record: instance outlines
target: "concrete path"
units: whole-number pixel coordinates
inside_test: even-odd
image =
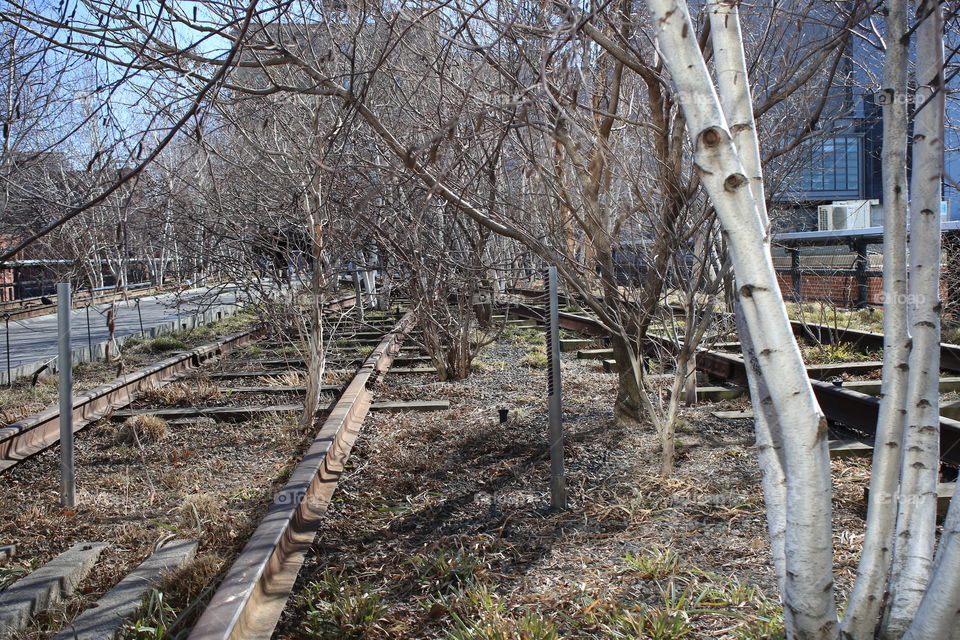
[[[182,317],[190,317],[214,305],[230,304],[237,301],[237,286],[228,286],[211,289],[194,289],[183,292],[179,295],[167,294],[142,298],[138,301],[120,302],[116,305],[115,337],[141,333],[141,318],[144,331]],[[56,313],[20,321],[10,321],[7,325],[0,316],[0,370],[5,372],[7,367],[7,342],[6,327],[9,326],[9,355],[11,368],[29,364],[40,366],[57,355],[57,317]],[[86,308],[76,309],[71,313],[72,349],[78,349],[107,340],[109,335],[106,325],[106,315],[110,305],[97,305],[89,308],[89,339]]]

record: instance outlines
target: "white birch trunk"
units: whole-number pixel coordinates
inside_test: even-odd
[[[768,387],[773,412],[779,420],[788,468],[785,541],[786,577],[783,598],[791,638],[836,638],[838,627],[832,575],[831,492],[826,423],[815,400],[796,341],[793,336],[771,260],[765,222],[750,189],[750,181],[739,156],[698,45],[685,3],[674,0],[647,0],[655,22],[661,52],[675,84],[695,148],[695,164],[727,236],[745,323],[753,338],[760,370],[749,375],[760,375]]]
[[[884,73],[884,85],[882,170],[884,206],[884,364],[882,374],[882,395],[875,439],[865,537],[854,589],[849,598],[841,634],[851,640],[867,640],[874,637],[890,571],[896,519],[902,437],[906,413],[905,409],[910,346],[906,314],[906,225],[908,201],[907,174],[907,75],[909,43],[905,35],[907,31],[907,3],[903,0],[887,0],[886,47]]]
[[[779,592],[782,598],[786,591],[786,557],[785,548],[787,497],[787,485],[783,452],[783,443],[775,414],[771,411],[772,401],[761,376],[748,376],[751,397],[754,401],[755,437],[764,495],[764,500],[771,551]],[[742,353],[746,364],[751,369],[760,369],[751,337],[738,304],[736,318]]]
[[[722,106],[730,127],[734,142],[745,170],[762,225],[768,229],[769,220],[766,208],[758,139],[753,113],[752,99],[742,42],[737,3],[727,0],[710,4],[709,14],[717,82]],[[781,597],[786,593],[786,557],[785,552],[787,485],[783,461],[783,443],[777,416],[770,408],[772,403],[762,377],[750,376],[748,381],[755,411],[755,432],[771,548],[771,553]],[[737,304],[736,319],[744,359],[750,370],[759,370],[759,364],[751,335],[741,308]]]
[[[939,3],[923,1],[918,8],[918,16],[922,21],[917,30],[917,88],[914,122],[910,210],[910,259],[908,307],[912,346],[906,404],[907,422],[903,445],[900,492],[890,593],[890,606],[883,630],[883,637],[899,639],[913,620],[928,585],[932,569],[936,526],[936,504],[939,461],[939,352],[941,306],[939,296],[940,257],[940,211],[944,142],[943,39]]]

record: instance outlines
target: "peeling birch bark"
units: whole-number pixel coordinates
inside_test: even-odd
[[[832,578],[831,486],[826,423],[814,397],[787,315],[772,263],[764,218],[750,189],[749,181],[698,45],[693,39],[693,28],[685,3],[674,0],[647,0],[655,25],[660,51],[674,81],[695,147],[695,166],[716,210],[728,242],[737,284],[737,295],[756,350],[759,375],[769,389],[771,409],[782,429],[784,458],[788,462],[785,540],[786,571],[783,598],[790,637],[805,639],[836,638],[838,625]],[[762,400],[754,397],[755,406]]]

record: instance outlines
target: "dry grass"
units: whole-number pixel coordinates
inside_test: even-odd
[[[207,587],[211,585],[226,564],[224,558],[216,554],[207,554],[196,557],[181,568],[168,574],[161,583],[160,589],[167,598],[167,602],[174,608],[184,608],[201,595]]]
[[[219,388],[204,378],[197,378],[193,383],[181,382],[176,382],[144,392],[143,400],[156,402],[171,407],[184,407],[201,406],[222,398],[222,393]]]
[[[169,436],[169,429],[166,421],[159,417],[147,414],[142,414],[130,417],[117,427],[114,433],[114,441],[118,444],[134,444],[138,446],[160,442]]]
[[[206,529],[216,528],[224,520],[224,499],[212,493],[198,493],[187,496],[177,511],[179,525],[185,529],[202,531]]]

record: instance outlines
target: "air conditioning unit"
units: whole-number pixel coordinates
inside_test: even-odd
[[[871,208],[880,204],[875,200],[859,200],[855,201],[840,201],[827,205],[818,206],[818,231],[825,231],[846,230],[867,228],[871,226]]]

